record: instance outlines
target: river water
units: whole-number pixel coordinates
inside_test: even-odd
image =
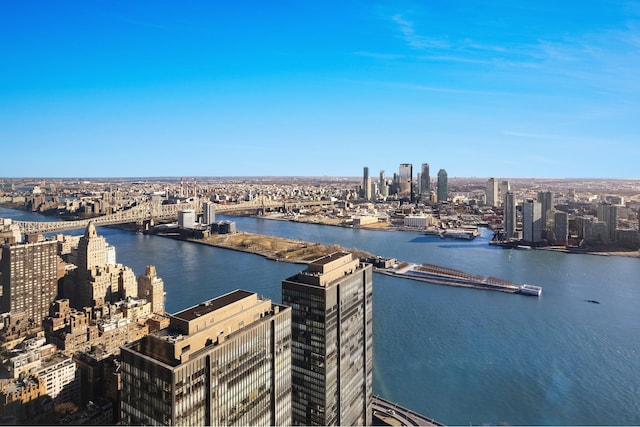
[[[487,229],[474,241],[455,241],[423,236],[419,233],[375,231],[241,217],[234,217],[239,230],[344,246],[410,262],[427,262],[452,267],[469,273],[504,278],[518,284],[527,283],[543,286],[541,298],[490,291],[450,287],[379,275],[374,275],[374,393],[449,425],[477,424],[546,425],[640,425],[640,258],[553,253],[548,251],[503,249],[487,245],[492,234]],[[156,265],[158,273],[164,280],[167,294],[166,310],[173,313],[238,288],[253,291],[279,302],[281,281],[305,267],[300,265],[270,261],[259,256],[99,226],[98,232],[116,247],[118,262],[131,266],[139,276],[148,264]],[[0,217],[31,220],[39,215],[0,208]],[[81,229],[67,233],[81,234]],[[586,302],[596,299],[600,304]]]

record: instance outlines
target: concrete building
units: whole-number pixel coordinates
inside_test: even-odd
[[[409,227],[426,227],[432,224],[433,220],[433,215],[409,215],[403,218],[403,225]]]
[[[373,358],[372,303],[372,265],[361,263],[349,253],[337,252],[311,262],[306,270],[282,281],[282,303],[292,307],[292,370],[293,374],[292,421],[294,425],[372,425],[372,380]]]
[[[542,232],[543,228],[542,213],[542,203],[527,199],[523,205],[523,220],[522,224],[523,240],[529,243],[538,243],[542,241]]]
[[[413,201],[413,189],[412,187],[413,181],[412,164],[404,163],[400,164],[398,178],[398,199],[402,200],[403,199]]]
[[[437,184],[437,199],[439,203],[446,202],[448,199],[448,177],[447,173],[445,169],[440,169],[438,173]]]
[[[4,244],[0,245],[0,281],[2,292],[0,299],[0,313],[10,313],[15,314],[24,312],[35,326],[40,326],[43,319],[47,316],[49,307],[57,297],[58,287],[58,270],[57,240],[29,239],[34,241],[24,243]]]
[[[127,425],[291,425],[291,308],[277,305],[250,292],[237,290],[172,315],[169,328],[150,334],[136,342],[123,346],[121,350],[122,374],[121,421]]]
[[[182,229],[193,229],[196,224],[196,214],[195,210],[191,209],[178,210],[178,227]]]
[[[212,201],[208,201],[203,203],[203,214],[202,223],[205,225],[209,225],[214,223],[215,221],[215,203],[211,202]]]
[[[486,189],[485,193],[486,199],[486,205],[494,207],[499,207],[499,196],[498,181],[494,178],[489,178],[486,185]]]

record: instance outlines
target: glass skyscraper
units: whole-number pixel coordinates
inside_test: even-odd
[[[292,307],[292,420],[294,425],[372,425],[372,380],[373,358],[372,303],[372,265],[361,263],[349,253],[338,252],[313,261],[303,272],[282,281],[282,303]]]

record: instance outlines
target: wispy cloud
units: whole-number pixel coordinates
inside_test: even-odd
[[[411,21],[405,20],[400,14],[392,16],[392,19],[398,26],[403,38],[411,49],[421,50],[431,48],[445,48],[449,47],[448,41],[441,39],[428,38],[420,35],[415,31],[414,25]]]
[[[407,56],[400,54],[393,54],[373,52],[361,51],[356,51],[358,52],[353,52],[353,54],[359,56],[368,57],[381,60],[392,60],[405,58]]]

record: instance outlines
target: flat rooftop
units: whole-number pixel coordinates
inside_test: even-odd
[[[351,254],[348,252],[334,252],[334,253],[324,256],[311,262],[311,264],[321,265],[325,265],[329,263],[339,259],[345,256]]]
[[[186,321],[191,321],[203,315],[219,309],[253,295],[252,292],[241,290],[237,290],[213,299],[209,300],[177,313],[173,314],[174,317]]]

